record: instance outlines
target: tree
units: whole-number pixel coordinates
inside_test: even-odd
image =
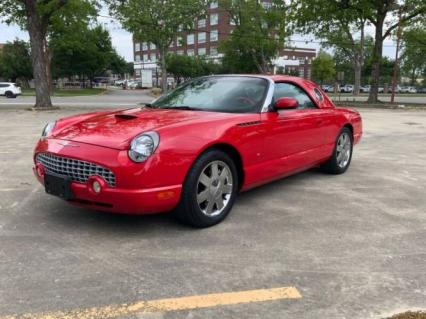
[[[189,56],[185,55],[168,54],[166,58],[166,62],[168,71],[173,74],[178,85],[182,79],[218,73],[221,71],[221,66],[213,62],[202,57]]]
[[[323,84],[323,82],[333,80],[335,75],[335,65],[332,56],[321,50],[318,55],[312,62],[312,75],[313,79]]]
[[[297,17],[296,20],[297,29],[304,33],[312,33],[317,37],[325,40],[323,47],[333,48],[338,52],[336,57],[343,57],[346,62],[337,66],[346,68],[350,63],[352,71],[346,69],[345,75],[354,74],[352,81],[354,81],[354,95],[358,95],[360,89],[362,73],[362,69],[365,59],[365,32],[366,18],[358,13],[354,8],[346,8],[345,1],[337,0],[313,0],[309,1],[303,0],[298,0],[293,2],[292,7],[293,14]]]
[[[29,45],[24,41],[18,40],[14,40],[13,42],[5,44],[3,48],[0,52],[0,77],[4,78],[9,79],[13,82],[17,82],[17,79],[22,79],[26,84],[32,77],[31,57],[30,54]]]
[[[230,14],[231,20],[236,26],[232,34],[224,41],[220,44],[220,49],[224,54],[223,64],[225,69],[233,73],[251,73],[255,72],[264,73],[272,72],[272,61],[277,55],[279,50],[283,48],[288,22],[286,18],[288,8],[284,0],[273,0],[269,3],[265,3],[257,0],[235,1],[231,0],[223,0],[219,2],[221,7],[225,9]]]
[[[143,41],[155,44],[158,50],[162,77],[162,87],[163,91],[167,91],[167,70],[166,59],[167,51],[170,45],[182,31],[191,32],[194,28],[194,22],[199,17],[205,15],[209,1],[207,0],[105,0],[109,6],[111,14],[115,16],[122,24],[125,29],[133,33],[134,38]]]
[[[71,32],[67,30],[61,32],[57,32],[51,37],[50,45],[53,55],[52,64],[55,77],[69,77],[74,75],[78,75],[83,78],[86,77],[92,81],[94,76],[103,74],[106,70],[117,67],[124,67],[126,62],[122,66],[116,65],[123,63],[122,58],[118,57],[116,51],[113,49],[109,33],[101,26],[96,26],[92,28],[80,28],[79,32]]]
[[[294,4],[295,12],[298,13],[303,12],[308,14],[297,15],[299,25],[306,25],[307,21],[316,21],[317,26],[311,23],[311,27],[316,28],[328,33],[327,28],[330,23],[338,22],[342,22],[340,31],[333,28],[331,35],[338,31],[336,35],[338,42],[352,47],[355,65],[357,68],[355,75],[359,73],[358,61],[362,54],[359,50],[364,46],[358,46],[354,43],[352,25],[358,25],[362,35],[363,25],[366,23],[372,24],[375,28],[371,75],[372,86],[368,100],[370,102],[378,102],[378,89],[380,78],[380,71],[383,49],[383,43],[386,38],[390,37],[398,26],[398,13],[400,13],[400,20],[402,24],[412,23],[417,20],[425,19],[426,9],[426,0],[403,0],[399,6],[396,0],[315,0],[299,0]],[[331,43],[337,44],[332,38]],[[361,35],[360,44],[362,43],[362,37]],[[326,28],[321,28],[321,26],[326,26]],[[342,36],[338,35],[341,31]],[[358,54],[358,59],[355,58]]]
[[[422,76],[426,71],[426,31],[425,26],[419,25],[411,28],[405,31],[402,38],[403,42],[403,52],[401,57],[402,65],[402,70],[403,74],[409,76],[411,85],[415,85],[417,78]]]
[[[372,66],[371,75],[372,85],[367,102],[378,102],[378,90],[381,73],[381,68],[383,53],[383,44],[384,40],[392,35],[400,23],[404,25],[426,18],[426,0],[403,0],[400,5],[394,0],[379,0],[375,1],[365,0],[357,0],[351,1],[347,0],[343,2],[344,4],[344,10],[349,9],[355,10],[375,27],[374,44],[372,58]]]
[[[35,83],[36,99],[35,108],[47,108],[52,107],[50,96],[50,57],[47,38],[53,27],[61,23],[68,18],[88,6],[94,9],[96,0],[2,0],[0,3],[0,15],[3,15],[3,21],[9,24],[14,23],[19,25],[29,33],[30,41],[33,72]]]

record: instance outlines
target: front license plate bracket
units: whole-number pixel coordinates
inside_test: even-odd
[[[71,188],[71,184],[72,180],[69,177],[57,174],[51,173],[46,173],[44,177],[45,192],[51,195],[57,196],[65,200],[70,200],[74,198]]]

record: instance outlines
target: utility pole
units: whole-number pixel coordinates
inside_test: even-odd
[[[392,86],[391,103],[394,103],[396,86],[397,84],[397,77],[399,65],[399,52],[401,36],[402,31],[401,22],[402,9],[400,5],[398,15],[399,22],[398,20],[397,37],[397,42],[396,51],[395,62],[393,71]]]

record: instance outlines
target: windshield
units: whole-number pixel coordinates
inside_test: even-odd
[[[152,105],[152,107],[159,108],[175,108],[234,113],[254,113],[259,112],[265,98],[268,88],[268,81],[264,78],[233,76],[212,76],[199,78],[186,83],[158,99]]]

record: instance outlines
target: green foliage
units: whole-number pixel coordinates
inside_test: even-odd
[[[314,80],[322,84],[326,81],[330,81],[333,80],[336,72],[335,69],[335,65],[332,56],[321,50],[318,55],[312,62],[312,76]]]
[[[94,76],[103,74],[106,70],[110,69],[115,72],[122,73],[126,72],[127,65],[123,58],[117,55],[116,51],[113,49],[108,31],[99,26],[91,28],[87,27],[85,28],[79,28],[79,32],[74,32],[65,29],[55,33],[49,42],[53,57],[52,61],[53,73],[55,77],[69,77],[75,75],[84,76],[92,79]]]
[[[95,0],[34,0],[35,6],[43,28],[48,32],[52,31],[64,25],[68,24],[72,21],[80,23],[95,16],[100,4]],[[0,0],[0,14],[2,21],[8,24],[15,23],[19,25],[23,29],[27,29],[27,12],[26,1],[14,0]]]
[[[406,30],[403,34],[403,52],[401,57],[402,67],[401,72],[410,78],[411,85],[415,85],[417,78],[426,77],[426,32],[425,25],[418,25]]]
[[[155,44],[159,51],[162,76],[163,90],[167,90],[167,85],[166,81],[167,75],[167,68],[165,60],[167,50],[170,45],[177,37],[181,31],[190,31],[194,29],[194,24],[197,18],[206,14],[209,0],[105,0],[109,6],[111,14],[118,18],[124,28],[133,34],[135,39]]]
[[[224,69],[229,72],[234,73],[253,73],[257,72],[264,73],[270,72],[272,68],[272,61],[283,47],[287,28],[287,15],[288,7],[284,1],[280,0],[272,0],[269,6],[265,6],[260,1],[254,0],[241,1],[223,0],[218,4],[230,13],[231,19],[236,26],[233,32],[228,39],[222,42],[219,49],[225,54],[223,61]]]
[[[168,54],[166,58],[166,62],[168,71],[172,74],[178,79],[184,79],[194,77],[219,73],[221,66],[211,61],[201,57],[190,56],[184,55]]]
[[[0,78],[4,78],[15,82],[20,78],[26,82],[32,78],[32,72],[30,52],[29,45],[24,41],[19,40],[15,40],[6,44],[0,52]]]

